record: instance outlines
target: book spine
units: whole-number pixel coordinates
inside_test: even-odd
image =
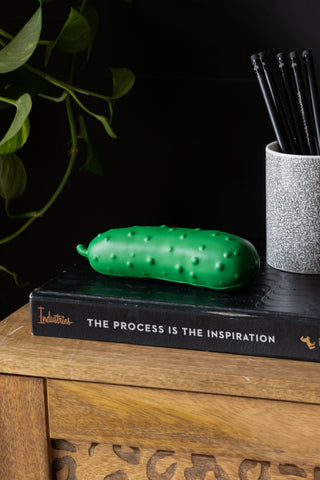
[[[194,308],[169,307],[112,301],[91,303],[86,301],[45,297],[32,294],[30,300],[32,334],[42,336],[125,343],[153,346],[207,351],[314,361],[320,361],[320,337],[319,318],[298,317],[259,312],[239,313],[231,311],[202,310],[198,307]]]

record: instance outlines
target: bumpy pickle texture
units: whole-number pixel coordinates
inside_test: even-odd
[[[100,234],[92,240],[87,248],[81,244],[77,246],[78,253],[88,258],[89,262],[93,269],[102,274],[113,276],[152,278],[187,284],[214,289],[227,289],[239,287],[254,279],[258,272],[260,264],[259,256],[254,246],[248,241],[238,236],[215,230],[206,230],[186,228],[172,228],[165,226],[133,226],[135,227],[111,229]]]

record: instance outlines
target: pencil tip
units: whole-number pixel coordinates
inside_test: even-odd
[[[305,49],[304,51],[303,49],[302,56],[305,60],[310,61],[312,56],[311,51],[309,49]]]
[[[250,56],[251,60],[251,61],[253,69],[256,73],[260,70],[260,63],[259,56],[256,54],[254,54]]]
[[[297,51],[291,51],[289,54],[289,56],[292,68],[297,69],[301,68],[300,67],[300,62],[299,57]]]
[[[295,50],[289,52],[289,57],[292,59],[296,59],[298,56],[297,51]]]
[[[276,54],[276,60],[277,58],[279,68],[282,68],[286,66],[287,62],[285,54],[282,52],[280,52]]]

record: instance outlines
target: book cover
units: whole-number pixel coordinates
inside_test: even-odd
[[[85,263],[61,274],[33,291],[30,297],[32,331],[34,335],[167,347],[316,361],[320,361],[320,276],[292,274],[273,269],[262,262],[260,273],[254,281],[244,287],[233,290],[218,291],[163,281],[108,277],[95,272]]]

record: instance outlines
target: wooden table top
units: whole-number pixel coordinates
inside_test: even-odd
[[[290,360],[177,349],[102,342],[32,336],[28,303],[0,323],[0,372],[8,374],[103,383],[164,389],[272,399],[320,404],[320,364],[316,363]]]

